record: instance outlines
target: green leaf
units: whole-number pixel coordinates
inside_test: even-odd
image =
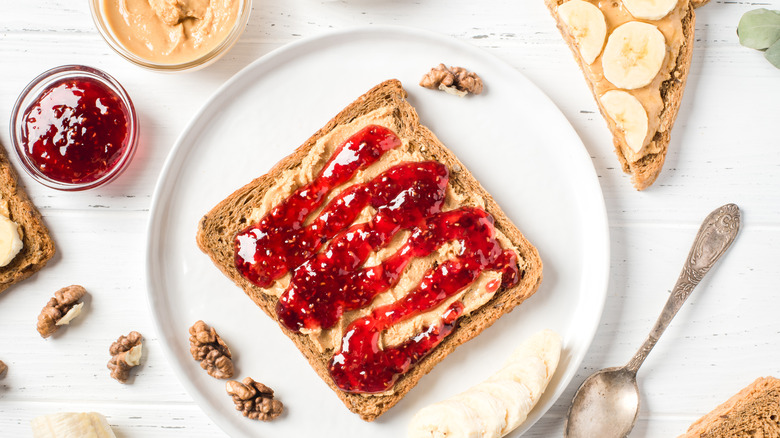
[[[780,40],[769,47],[765,54],[766,59],[771,63],[777,68],[780,69]]]
[[[743,15],[739,22],[737,31],[741,45],[751,48],[762,50],[768,48],[780,39],[780,11],[776,11],[763,8],[749,11]]]

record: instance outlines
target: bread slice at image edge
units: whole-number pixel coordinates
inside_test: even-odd
[[[710,438],[733,437],[754,437],[775,438],[780,437],[780,379],[772,377],[760,377],[722,404],[692,424],[686,433],[677,438]]]
[[[23,188],[19,186],[17,176],[7,156],[4,148],[0,144],[0,197],[3,202],[7,202],[11,220],[17,223],[22,229],[23,248],[9,264],[0,268],[0,294],[12,285],[29,277],[45,266],[55,252],[54,244],[39,212],[30,200]]]
[[[679,51],[676,55],[675,67],[671,72],[670,78],[661,84],[661,95],[664,105],[658,130],[654,134],[648,147],[659,147],[659,152],[646,155],[634,163],[629,162],[622,152],[623,147],[627,147],[624,137],[615,127],[608,123],[612,135],[616,154],[621,164],[623,171],[631,175],[633,185],[638,190],[644,190],[654,183],[662,170],[670,141],[671,131],[679,110],[689,71],[693,52],[695,21],[694,8],[705,4],[710,0],[678,0],[685,2],[685,6],[682,20],[683,40]],[[546,5],[555,19],[559,30],[564,39],[570,48],[581,70],[585,72],[587,67],[574,41],[565,29],[563,24],[556,14],[556,8],[567,0],[544,0]],[[596,101],[600,111],[605,120],[609,120],[607,113],[597,96],[595,88],[586,75],[586,79]]]
[[[474,337],[533,294],[537,289],[542,279],[542,263],[537,251],[509,220],[493,199],[482,187],[460,161],[425,127],[420,125],[416,111],[405,99],[406,93],[398,80],[388,80],[378,85],[350,104],[290,155],[283,159],[268,172],[238,190],[217,205],[201,219],[197,234],[197,243],[219,269],[245,291],[248,296],[272,318],[276,320],[275,309],[278,299],[263,293],[261,289],[244,278],[235,268],[233,246],[234,236],[250,224],[247,220],[254,205],[259,202],[281,172],[298,167],[319,138],[334,129],[378,108],[390,108],[401,127],[398,137],[409,139],[410,145],[425,145],[424,157],[444,163],[451,170],[450,183],[452,189],[470,191],[486,201],[486,210],[495,218],[495,227],[503,232],[513,244],[522,259],[523,275],[518,284],[510,289],[500,289],[490,301],[469,315],[461,318],[457,328],[438,346],[398,380],[391,394],[377,395],[362,395],[343,392],[334,385],[328,372],[329,352],[322,354],[307,336],[294,333],[280,325],[281,330],[294,342],[318,374],[331,388],[350,410],[358,414],[366,421],[372,421],[396,404],[419,380],[458,346]]]

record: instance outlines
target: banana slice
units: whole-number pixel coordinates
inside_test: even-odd
[[[615,122],[619,129],[623,131],[626,143],[635,152],[639,152],[643,146],[648,133],[648,119],[647,112],[637,98],[625,91],[619,90],[609,90],[599,98],[608,115]]]
[[[33,438],[116,438],[105,418],[99,413],[91,412],[89,413],[61,413],[41,416],[34,418],[31,422]]]
[[[545,330],[534,335],[522,344],[507,361],[501,370],[489,378],[464,392],[444,401],[425,407],[414,416],[408,430],[408,438],[499,438],[509,433],[525,421],[529,412],[538,401],[550,380],[558,364],[561,348],[561,340],[557,334],[549,330]]]
[[[483,391],[478,391],[472,390],[434,405],[429,406],[418,412],[413,421],[413,428],[409,432],[409,437],[420,438],[444,437],[449,438],[480,438],[501,436],[501,432],[505,429],[507,422],[504,416],[509,407],[494,395]]]
[[[8,265],[13,260],[23,247],[23,243],[21,237],[18,224],[9,219],[9,218],[0,214],[0,267]]]
[[[609,37],[602,56],[602,66],[605,78],[619,88],[630,89],[640,88],[650,83],[660,70],[663,65],[666,54],[666,45],[664,36],[656,26],[647,23],[634,21],[626,23],[616,28]]]
[[[659,20],[666,16],[676,7],[678,0],[622,0],[624,5],[633,17],[640,19],[655,20]]]
[[[607,30],[605,18],[600,9],[592,3],[582,0],[570,0],[558,7],[558,14],[560,19],[567,27],[568,32],[572,37],[579,49],[581,55],[583,59],[588,65],[592,64],[601,52],[605,41]]]

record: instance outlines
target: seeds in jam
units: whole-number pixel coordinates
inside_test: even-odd
[[[418,286],[398,301],[375,309],[370,314],[351,323],[344,334],[341,349],[334,355],[329,364],[330,373],[336,384],[344,391],[368,393],[382,392],[392,387],[397,379],[443,340],[452,330],[464,307],[457,301],[452,304],[436,324],[429,327],[420,334],[397,346],[380,349],[378,345],[380,334],[395,324],[435,308],[474,282],[482,271],[491,270],[502,272],[502,285],[510,287],[520,279],[515,251],[502,249],[494,237],[493,218],[480,208],[466,207],[431,216],[421,227],[414,230],[406,245],[394,257],[404,253],[407,246],[412,253],[416,249],[439,245],[450,240],[459,240],[463,249],[457,257],[447,261],[428,271]]]
[[[451,303],[438,321],[410,340],[398,345],[379,349],[378,342],[380,334],[395,324],[436,308],[474,282],[482,272],[488,270],[502,272],[501,285],[509,288],[520,280],[516,252],[502,249],[496,238],[492,216],[481,208],[469,207],[443,212],[449,173],[445,166],[435,161],[402,163],[390,168],[370,181],[348,187],[326,205],[308,226],[303,225],[310,213],[320,208],[331,191],[380,158],[383,153],[401,145],[397,136],[387,128],[371,125],[358,132],[339,147],[317,177],[274,208],[261,221],[238,234],[235,240],[235,260],[238,271],[262,288],[291,271],[290,284],[281,296],[276,310],[279,320],[292,331],[327,329],[334,326],[345,311],[360,309],[369,305],[376,296],[396,285],[411,259],[429,255],[448,242],[458,241],[461,248],[460,255],[429,270],[418,285],[397,302],[380,307],[349,325],[344,334],[341,346],[329,363],[330,374],[337,386],[347,392],[376,393],[390,389],[397,379],[440,343],[455,328],[464,306],[458,301]],[[397,251],[377,266],[363,267],[369,256],[389,243],[401,230],[408,230],[411,236]],[[360,213],[369,206],[376,211],[369,222],[352,225]]]
[[[290,330],[330,328],[337,323],[344,311],[359,309],[370,304],[376,295],[396,284],[406,266],[413,257],[425,256],[434,250],[435,246],[426,242],[416,245],[408,244],[397,254],[377,267],[360,268],[372,253],[388,244],[398,232],[422,223],[425,218],[439,211],[445,199],[448,173],[446,167],[436,162],[411,163],[396,165],[368,183],[353,186],[343,192],[327,206],[311,226],[319,230],[318,220],[338,216],[350,218],[350,223],[368,204],[377,211],[369,222],[355,225],[335,235],[323,250],[309,258],[294,271],[289,288],[281,295],[277,310],[278,317]]]
[[[128,145],[128,130],[129,112],[119,96],[102,83],[88,77],[61,80],[48,87],[23,115],[21,139],[24,150],[34,166],[51,179],[65,183],[87,183],[97,180],[114,168]]]
[[[249,227],[237,235],[235,242],[235,264],[242,275],[260,287],[268,287],[274,281],[301,264],[315,253],[319,247],[336,233],[351,224],[359,212],[354,213],[352,217],[338,216],[325,218],[314,227],[304,228],[304,220],[323,203],[327,194],[335,187],[351,179],[356,173],[377,161],[385,152],[401,145],[400,140],[392,131],[372,124],[351,137],[340,146],[314,181],[300,188],[284,201],[275,207],[257,224]]]

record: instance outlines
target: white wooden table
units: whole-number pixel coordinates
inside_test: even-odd
[[[99,67],[117,78],[129,91],[141,120],[142,140],[134,161],[124,175],[106,187],[80,193],[65,193],[45,188],[24,174],[20,176],[55,237],[59,252],[42,272],[0,295],[0,358],[9,365],[8,375],[0,381],[0,437],[30,436],[29,422],[34,416],[60,411],[99,411],[107,416],[118,437],[211,437],[224,435],[191,400],[177,380],[162,353],[148,309],[144,280],[145,234],[151,197],[163,161],[188,120],[220,84],[257,58],[284,44],[334,29],[367,24],[397,24],[425,28],[475,44],[511,63],[547,93],[573,123],[594,161],[608,209],[611,237],[611,277],[604,315],[589,354],[567,391],[527,436],[534,437],[562,436],[563,418],[574,391],[590,372],[626,362],[650,330],[676,279],[699,223],[709,211],[726,202],[737,202],[743,210],[743,231],[730,251],[689,300],[639,373],[643,404],[632,437],[669,437],[683,433],[689,424],[760,375],[780,375],[780,321],[777,317],[780,275],[780,74],[760,53],[740,46],[734,29],[743,12],[760,6],[780,10],[780,0],[756,3],[715,0],[697,11],[696,41],[691,72],[664,170],[653,188],[641,193],[634,191],[612,152],[611,138],[580,73],[541,0],[340,0],[256,0],[247,30],[233,50],[213,66],[190,74],[165,75],[138,69],[112,52],[94,28],[86,0],[0,1],[0,143],[10,147],[8,120],[17,94],[34,76],[56,65],[75,63]],[[83,284],[92,294],[85,314],[60,334],[43,341],[35,330],[36,316],[54,291],[68,284]],[[107,376],[108,346],[117,336],[136,329],[145,335],[148,354],[132,385],[119,385]]]

